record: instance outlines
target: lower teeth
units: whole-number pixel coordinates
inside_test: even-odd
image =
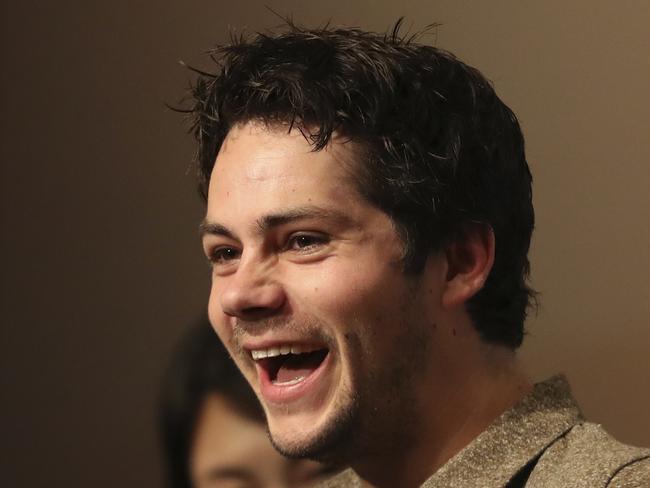
[[[274,381],[272,381],[272,384],[276,385],[285,386],[290,386],[298,383],[304,380],[306,376],[298,376],[291,380],[282,382]]]

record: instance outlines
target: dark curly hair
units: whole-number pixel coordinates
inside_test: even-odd
[[[470,226],[485,225],[493,231],[496,242],[496,254],[493,268],[483,288],[467,302],[467,310],[484,341],[517,348],[523,340],[523,323],[535,294],[527,284],[529,269],[528,252],[534,221],[530,172],[525,158],[523,137],[515,115],[496,95],[490,83],[477,71],[447,52],[399,35],[400,21],[389,34],[377,34],[350,28],[303,29],[291,23],[279,34],[259,33],[249,38],[241,36],[209,52],[217,67],[215,74],[200,72],[192,88],[193,105],[190,111],[197,140],[200,184],[204,196],[216,156],[226,135],[233,125],[253,120],[299,128],[317,152],[325,147],[335,132],[355,141],[362,149],[356,170],[357,186],[366,199],[392,218],[405,245],[405,273],[421,272],[428,256],[455,239],[460,239]]]

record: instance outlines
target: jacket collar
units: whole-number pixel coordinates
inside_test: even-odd
[[[502,488],[532,461],[539,457],[547,447],[583,420],[578,407],[572,396],[568,382],[564,376],[558,375],[533,386],[533,390],[518,403],[499,417],[483,432],[422,484],[420,488],[428,488],[458,486],[478,486],[486,488]],[[321,485],[325,488],[348,487],[361,487],[359,478],[349,469]]]
[[[534,386],[533,390],[518,403],[499,417],[483,432],[428,479],[423,483],[422,488],[428,488],[444,486],[464,486],[503,487],[523,468],[531,461],[541,455],[546,448],[582,420],[579,409],[572,396],[568,382],[564,376],[558,375]]]

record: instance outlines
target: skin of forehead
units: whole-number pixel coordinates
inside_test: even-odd
[[[265,429],[261,423],[244,417],[236,413],[236,407],[228,400],[219,394],[210,394],[205,400],[198,419],[193,444],[190,464],[193,477],[196,481],[205,480],[209,473],[220,469],[247,472],[266,486],[272,483],[276,486],[281,486],[287,461],[276,452],[268,440]]]

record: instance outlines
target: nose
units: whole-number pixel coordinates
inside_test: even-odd
[[[286,300],[286,296],[283,286],[271,277],[271,269],[258,261],[251,261],[247,263],[242,262],[235,273],[229,277],[220,297],[222,311],[227,315],[244,320],[260,320],[277,314],[282,308]]]

